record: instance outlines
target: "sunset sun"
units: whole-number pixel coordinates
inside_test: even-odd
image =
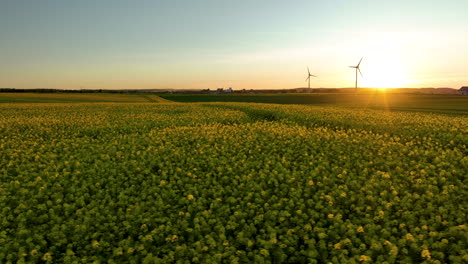
[[[366,69],[365,74],[362,78],[362,87],[375,88],[385,89],[386,88],[402,88],[409,84],[409,80],[405,77],[404,73],[393,67],[379,67],[372,69]]]
[[[366,55],[361,66],[361,70],[364,76],[359,76],[361,80],[359,85],[362,87],[386,89],[384,88],[402,88],[407,86],[411,82],[408,78],[408,63],[405,59],[405,53],[401,42],[402,34],[398,33],[373,33],[363,42],[365,43],[362,52]]]

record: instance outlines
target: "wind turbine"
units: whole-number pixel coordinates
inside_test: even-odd
[[[308,78],[307,76],[306,81],[308,81],[308,87],[310,90],[310,77],[318,77],[316,76],[311,74],[309,68],[310,67],[307,67],[308,73]]]
[[[362,76],[363,78],[362,73],[360,70],[360,65],[363,58],[364,57],[362,57],[358,64],[355,66],[348,66],[351,68],[355,68],[356,70],[356,74],[355,85],[356,91],[357,93],[358,83],[358,70],[359,72],[361,76],[361,78]]]

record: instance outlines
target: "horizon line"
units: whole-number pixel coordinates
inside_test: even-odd
[[[113,90],[111,91],[120,90],[124,91],[127,90],[206,90],[227,89],[231,88],[233,91],[252,90],[280,90],[303,89],[355,89],[355,87],[310,87],[312,88],[304,87],[280,88],[241,88],[235,89],[231,87],[202,88],[121,88],[123,89],[115,88],[58,88],[42,87],[24,88],[4,87],[0,87],[0,90],[51,90],[74,91],[99,90]],[[460,88],[446,87],[360,87],[357,89],[379,89],[383,90],[388,89],[453,89],[457,90],[461,88],[467,86],[461,86]]]

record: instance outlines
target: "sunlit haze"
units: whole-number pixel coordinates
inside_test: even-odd
[[[464,0],[397,0],[391,1],[369,0],[290,1],[278,0],[233,1],[229,0],[151,0],[146,1],[102,0],[59,1],[47,0],[2,0],[0,4],[0,88],[117,89],[147,89],[154,88],[199,89],[226,87],[237,89],[273,89],[307,87],[307,65],[317,78],[311,79],[311,87],[354,87],[355,70],[348,66],[354,66],[364,57],[360,67],[363,75],[359,77],[359,87],[459,87],[468,84],[468,1]]]

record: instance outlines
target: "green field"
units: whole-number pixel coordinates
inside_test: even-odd
[[[468,261],[467,228],[468,117],[466,99],[460,96],[404,96],[386,106],[377,100],[353,102],[341,95],[282,95],[214,96],[164,95],[164,99],[155,95],[143,94],[120,95],[112,94],[0,94],[0,263],[338,263],[463,263]],[[291,103],[270,104],[274,98]],[[247,102],[221,102],[230,98]]]
[[[380,109],[390,111],[412,111],[435,112],[442,112],[452,114],[468,114],[468,98],[463,96],[453,95],[428,95],[408,94],[388,93],[379,92],[375,93],[345,94],[342,93],[316,94],[218,94],[208,95],[202,94],[198,95],[182,94],[164,94],[160,96],[170,100],[180,102],[246,102],[261,103],[284,104],[323,105],[331,105],[349,107],[361,107],[375,109]]]
[[[165,100],[160,97],[155,96],[151,94],[132,94],[90,93],[0,93],[0,103],[87,103],[109,102],[120,103],[132,103],[155,102],[159,100]]]

